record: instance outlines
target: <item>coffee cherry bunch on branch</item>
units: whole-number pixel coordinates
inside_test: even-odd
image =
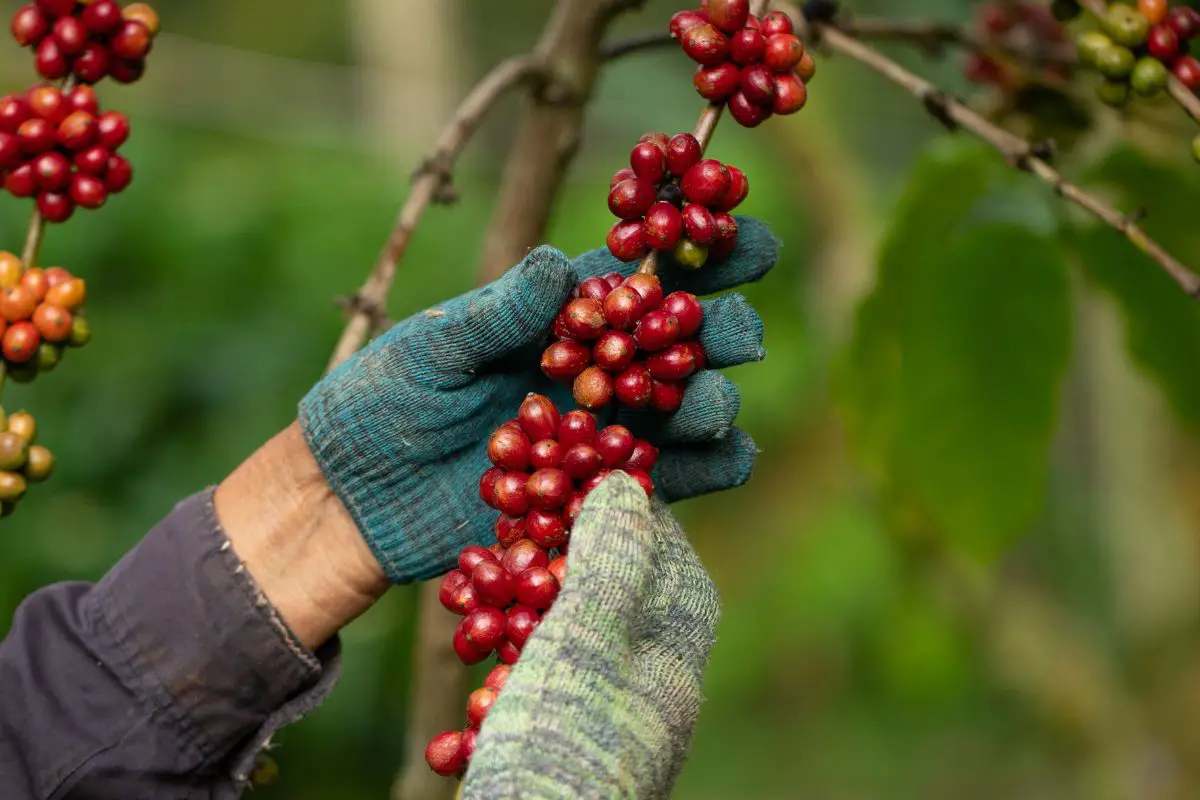
[[[687,55],[698,64],[693,80],[697,92],[709,102],[727,103],[731,114],[738,123],[749,128],[756,127],[774,114],[789,115],[799,111],[807,101],[807,83],[815,74],[815,62],[795,33],[792,20],[781,12],[770,12],[761,19],[750,13],[749,0],[704,0],[699,9],[678,12],[671,20],[670,31]]]
[[[620,219],[609,231],[606,245],[616,258],[627,262],[638,261],[651,250],[671,252],[679,266],[692,269],[700,268],[710,259],[721,259],[728,255],[736,244],[737,225],[730,213],[748,196],[749,186],[744,171],[712,159],[703,159],[703,147],[692,133],[680,133],[670,137],[660,131],[642,135],[630,156],[630,166],[616,171],[610,183],[608,205],[611,212]]]
[[[703,321],[703,310],[696,296],[683,291],[665,295],[658,277],[637,272],[626,278],[614,273],[606,276],[589,278],[581,283],[556,317],[552,330],[556,339],[542,354],[541,369],[550,379],[571,384],[574,401],[584,409],[599,410],[615,402],[633,408],[649,407],[660,412],[673,413],[682,403],[686,379],[706,365],[705,351],[696,338]]]
[[[6,191],[18,198],[35,198],[38,212],[49,222],[62,223],[71,217],[76,207],[94,209],[104,205],[109,195],[123,191],[132,181],[132,167],[129,161],[117,152],[129,137],[130,125],[125,115],[115,111],[101,113],[94,90],[84,83],[66,91],[51,85],[37,85],[22,95],[11,95],[0,99],[0,171]]]
[[[1034,2],[990,2],[978,6],[972,25],[972,32],[983,45],[1009,44],[1034,53],[1041,49],[1049,49],[1064,42],[1066,38],[1062,23],[1056,17],[1059,12],[1057,3],[1053,12],[1045,6]],[[1006,64],[981,53],[973,53],[968,56],[964,69],[965,77],[973,83],[992,85],[1004,90],[1011,90],[1022,82],[1022,72],[1015,64]],[[1062,64],[1047,64],[1044,68],[1043,77],[1061,79],[1068,76]]]
[[[20,411],[6,416],[0,408],[0,517],[6,517],[14,511],[18,502],[25,494],[29,484],[46,480],[53,471],[55,460],[50,450],[35,443],[37,427],[34,417],[26,411]]]
[[[443,578],[438,595],[443,606],[464,618],[454,633],[453,647],[460,660],[469,665],[480,663],[494,653],[502,663],[491,672],[483,686],[472,693],[467,702],[467,727],[462,731],[447,731],[433,738],[425,754],[433,771],[451,776],[464,770],[474,749],[475,736],[508,676],[508,666],[516,663],[525,644],[555,600],[566,575],[566,555],[571,529],[586,497],[615,468],[630,474],[651,495],[655,487],[650,476],[659,450],[618,424],[600,428],[595,417],[583,409],[562,414],[548,397],[530,393],[520,407],[517,417],[496,429],[488,442],[488,456],[493,465],[482,475],[478,491],[486,504],[500,512],[495,524],[496,542],[490,547],[468,546],[458,555],[458,567]]]
[[[21,8],[11,20],[11,32],[18,44],[34,49],[36,71],[47,80],[61,79],[70,75],[80,82],[93,84],[108,76],[120,83],[133,83],[144,74],[146,57],[152,49],[153,39],[159,29],[159,20],[155,11],[145,3],[134,3],[123,8],[114,0],[38,0]]]
[[[60,267],[23,269],[20,260],[12,253],[0,251],[0,351],[7,376],[18,383],[30,383],[39,373],[52,371],[61,360],[67,348],[83,347],[91,340],[91,332],[87,321],[82,315],[86,292],[86,282]]]
[[[1200,33],[1200,13],[1190,6],[1182,5],[1170,8],[1166,0],[1139,0],[1136,6],[1126,3],[1113,3],[1098,20],[1099,29],[1082,32],[1076,40],[1080,61],[1100,73],[1103,79],[1097,90],[1099,98],[1108,105],[1122,107],[1128,105],[1133,95],[1150,98],[1159,95],[1167,86],[1169,74],[1173,74],[1184,86],[1194,92],[1200,91],[1200,61],[1188,54],[1188,41]]]

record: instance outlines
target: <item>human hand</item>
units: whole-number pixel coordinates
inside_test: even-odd
[[[685,760],[702,698],[701,685],[719,616],[719,602],[714,585],[672,514],[658,498],[649,502],[640,486],[624,473],[614,473],[589,495],[573,529],[565,582],[555,602],[530,637],[481,727],[461,791],[462,800],[629,798],[649,800],[667,797]]]
[[[563,390],[540,373],[539,360],[553,319],[580,279],[610,272],[631,273],[635,266],[617,261],[603,248],[571,261],[552,247],[542,246],[497,281],[402,321],[317,384],[300,404],[300,423],[312,454],[392,582],[399,583],[431,577],[449,569],[464,545],[489,543],[492,518],[477,495],[478,478],[487,466],[486,445],[492,430],[513,416],[525,395],[532,390],[562,401]],[[748,478],[757,451],[750,437],[732,424],[741,402],[736,387],[715,370],[762,358],[762,321],[741,295],[728,294],[705,302],[705,321],[699,336],[711,367],[691,378],[681,409],[668,418],[623,409],[620,420],[661,449],[653,476],[661,496],[669,502],[740,485]],[[707,295],[762,278],[776,262],[778,243],[761,221],[741,217],[737,247],[726,262],[693,272],[680,271],[664,276],[664,288]]]

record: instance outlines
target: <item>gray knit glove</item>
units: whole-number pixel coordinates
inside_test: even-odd
[[[702,699],[701,685],[720,612],[715,586],[674,518],[660,500],[649,501],[638,483],[617,471],[589,495],[572,531],[566,582],[553,606],[529,640],[481,730],[461,792],[462,800],[632,798],[643,800],[667,797],[685,760]]]

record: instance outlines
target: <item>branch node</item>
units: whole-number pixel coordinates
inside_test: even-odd
[[[1148,216],[1148,210],[1144,207],[1139,207],[1125,215],[1125,225],[1137,225]]]
[[[1049,164],[1053,162],[1056,152],[1056,146],[1054,140],[1039,140],[1031,143],[1029,151],[1029,155]]]
[[[367,297],[366,298],[361,291],[349,296],[343,295],[335,298],[335,303],[347,317],[363,316],[369,321],[371,330],[376,331],[390,326],[390,321],[383,305]]]
[[[931,88],[920,93],[920,99],[926,111],[949,131],[953,132],[958,130],[960,126],[953,118],[950,113],[949,106],[951,99],[941,90]]]
[[[424,159],[411,174],[410,181],[415,182],[428,175],[434,176],[437,181],[431,200],[434,205],[453,205],[461,198],[453,186],[452,173],[452,160],[448,153],[438,152],[434,156]]]

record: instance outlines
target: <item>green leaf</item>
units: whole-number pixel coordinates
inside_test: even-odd
[[[1044,489],[1047,451],[1055,422],[1058,389],[1069,359],[1070,311],[1068,287],[1061,251],[1041,223],[1040,202],[1020,212],[1027,222],[998,221],[996,193],[1023,192],[994,163],[966,152],[920,166],[881,254],[878,285],[857,311],[855,335],[845,352],[838,374],[839,397],[854,449],[892,502],[908,516],[979,555],[992,555],[1026,527],[1039,510]]]
[[[1200,427],[1200,304],[1187,296],[1156,264],[1111,229],[1098,223],[1079,230],[1077,240],[1080,259],[1088,277],[1116,299],[1125,318],[1128,348],[1136,361],[1159,383],[1178,415],[1189,425]],[[1200,206],[1200,181],[1193,166],[1183,167],[1152,162],[1136,150],[1121,148],[1099,165],[1088,179],[1090,185],[1100,184],[1116,191],[1124,208],[1145,204],[1149,213],[1142,226],[1177,258],[1193,268],[1200,268],[1200,237],[1196,236],[1197,210]]]

